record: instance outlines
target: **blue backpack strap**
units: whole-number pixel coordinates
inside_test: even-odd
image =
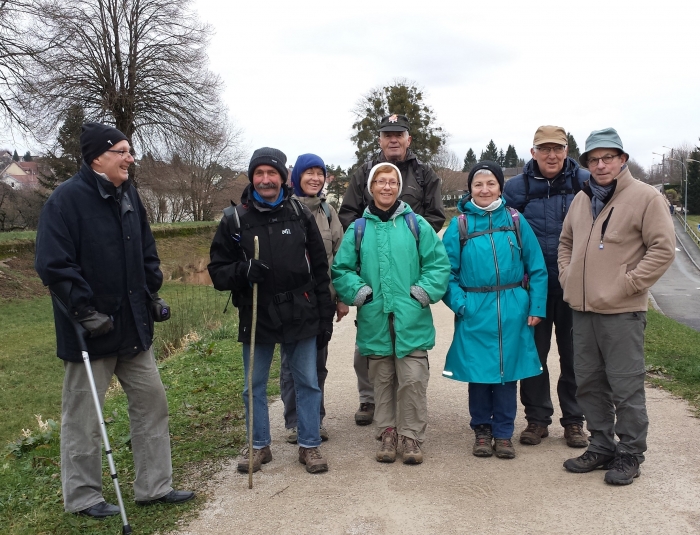
[[[417,218],[414,212],[411,211],[403,215],[406,223],[408,227],[411,231],[414,236],[416,243],[417,248],[419,248],[420,234],[420,229]]]
[[[364,235],[366,226],[366,218],[362,217],[355,220],[354,229],[355,248],[357,259],[356,267],[356,271],[359,275],[361,268],[361,258],[360,251],[362,239]]]
[[[506,205],[506,209],[509,213],[513,222],[515,230],[516,236],[517,241],[520,248],[522,249],[521,233],[520,228],[520,213],[514,208],[507,206]]]

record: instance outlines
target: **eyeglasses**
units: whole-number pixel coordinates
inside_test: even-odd
[[[388,186],[393,189],[398,187],[398,181],[394,181],[378,180],[373,183],[381,188]]]
[[[599,158],[588,158],[587,163],[588,168],[597,166],[600,160],[602,160],[604,164],[608,164],[612,162],[614,158],[621,156],[619,155],[609,155],[609,154]]]
[[[119,154],[122,159],[126,159],[129,156],[133,156],[130,151],[131,150],[113,150],[109,149],[105,152],[110,152]]]
[[[544,147],[536,146],[535,149],[539,152],[544,153],[542,154],[549,155],[552,151],[556,154],[559,155],[563,153],[566,149],[566,145],[562,146],[558,145],[559,146],[551,147]]]

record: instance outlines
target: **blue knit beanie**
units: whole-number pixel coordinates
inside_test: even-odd
[[[324,177],[327,176],[325,163],[318,155],[308,153],[310,154],[303,154],[298,157],[292,171],[291,180],[294,193],[299,197],[308,196],[303,191],[300,184],[301,175],[307,170],[314,167],[320,167],[323,171]],[[322,187],[316,195],[320,194],[323,188]]]

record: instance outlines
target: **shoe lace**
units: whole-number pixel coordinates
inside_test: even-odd
[[[529,422],[526,428],[525,432],[536,433],[538,429],[539,426],[535,423],[533,422]]]
[[[495,439],[496,444],[502,447],[506,447],[511,448],[513,447],[511,439]]]
[[[568,426],[569,434],[570,435],[579,435],[583,433],[581,424],[571,424]]]
[[[360,406],[360,412],[369,412],[371,407],[369,406],[372,404],[368,403],[361,403]]]
[[[475,433],[477,441],[490,441],[492,437],[491,428],[484,426],[480,426],[475,428]]]
[[[404,452],[410,454],[419,452],[418,442],[414,439],[404,436],[403,439],[403,444]]]
[[[390,428],[385,429],[381,436],[382,441],[382,445],[381,450],[393,449],[397,448],[396,447],[398,438],[395,429],[390,427]]]
[[[307,459],[311,460],[315,460],[322,459],[322,456],[318,448],[308,448],[306,451],[306,455]]]

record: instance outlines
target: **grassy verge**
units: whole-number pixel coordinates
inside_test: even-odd
[[[700,231],[698,230],[698,226],[700,223],[700,215],[688,215],[687,220],[689,227],[690,227],[692,232],[700,239]]]
[[[244,413],[241,397],[243,374],[240,344],[236,343],[237,315],[234,309],[224,316],[217,297],[204,297],[198,301],[189,295],[190,305],[211,308],[206,314],[194,314],[192,319],[201,323],[202,327],[190,330],[185,338],[184,349],[158,364],[169,401],[173,465],[176,488],[201,488],[221,465],[222,461],[236,455],[244,439]],[[121,532],[120,518],[114,517],[102,522],[63,513],[60,478],[58,432],[38,430],[32,415],[36,412],[48,417],[57,417],[60,405],[60,380],[63,366],[51,354],[50,378],[55,383],[47,388],[58,400],[24,406],[30,400],[24,398],[23,385],[37,374],[17,380],[12,390],[17,400],[18,423],[11,424],[4,419],[1,427],[5,436],[20,437],[20,428],[25,427],[31,430],[31,438],[25,437],[15,443],[15,454],[8,454],[0,463],[0,534],[104,534]],[[126,398],[118,387],[109,396],[104,411],[108,421],[108,430],[130,523],[136,533],[152,533],[176,528],[179,521],[190,516],[205,499],[202,494],[192,503],[179,507],[155,506],[142,508],[135,505],[130,482],[135,478],[130,448]],[[278,355],[274,363],[268,394],[278,394],[279,361]],[[105,465],[103,484],[105,498],[115,504],[116,497]],[[175,311],[177,291],[184,293],[187,289],[169,286],[163,294],[169,294]],[[49,300],[34,304],[40,299],[18,303],[43,309]],[[39,312],[35,322],[40,324],[43,316]]]
[[[650,308],[648,315],[648,323],[646,331],[645,350],[647,369],[647,377],[652,384],[661,387],[689,401],[696,408],[696,414],[700,415],[700,361],[698,357],[698,348],[700,348],[700,333],[665,316]]]

